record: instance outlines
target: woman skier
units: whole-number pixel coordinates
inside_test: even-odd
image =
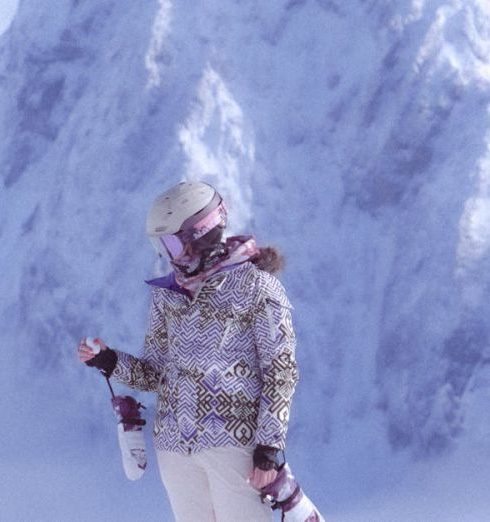
[[[298,377],[295,356],[295,337],[291,320],[291,306],[281,284],[272,274],[281,268],[281,258],[273,248],[258,248],[252,236],[223,237],[227,219],[226,207],[219,193],[210,185],[200,182],[184,182],[175,186],[156,199],[148,214],[147,233],[158,254],[169,258],[173,271],[167,276],[149,281],[151,292],[149,323],[142,356],[137,357],[109,347],[99,338],[100,353],[95,354],[84,339],[78,347],[79,360],[99,369],[116,380],[133,388],[157,393],[157,405],[153,434],[160,474],[165,487],[177,522],[259,522],[272,520],[272,510],[260,500],[259,490],[275,480],[284,447],[291,400]]]

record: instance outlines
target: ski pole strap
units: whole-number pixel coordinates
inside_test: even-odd
[[[105,374],[106,381],[110,390],[112,398],[115,399],[115,395],[111,384],[108,376],[106,375]]]

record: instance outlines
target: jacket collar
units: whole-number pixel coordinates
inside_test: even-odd
[[[175,278],[175,272],[171,272],[165,276],[144,281],[150,286],[174,291],[188,297],[192,297],[190,292],[178,284]],[[209,283],[209,291],[211,292],[219,288],[224,281],[225,277],[214,278],[219,274],[232,270],[242,264],[234,264],[223,268],[214,274],[207,280],[203,283],[202,289],[206,288],[206,294],[208,294],[207,288]]]
[[[166,289],[180,293],[189,297],[190,293],[186,290],[178,285],[176,281],[174,272],[167,274],[166,276],[145,281],[148,285],[159,288]]]

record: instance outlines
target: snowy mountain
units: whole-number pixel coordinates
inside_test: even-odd
[[[321,0],[229,1],[21,0],[14,22],[0,40],[0,263],[1,385],[9,426],[1,451],[4,477],[18,477],[34,501],[26,504],[14,487],[1,484],[9,520],[54,520],[54,512],[72,520],[133,520],[144,504],[146,520],[171,519],[155,472],[139,484],[126,484],[120,471],[113,422],[103,381],[76,362],[74,348],[83,335],[100,335],[111,345],[137,354],[143,340],[148,300],[144,279],[154,273],[154,254],[143,232],[147,209],[154,196],[182,178],[207,180],[216,185],[230,204],[232,231],[252,231],[262,244],[273,243],[286,253],[287,267],[282,278],[295,309],[301,382],[296,396],[289,437],[290,459],[307,491],[333,521],[484,520],[490,504],[478,485],[488,479],[490,419],[486,402],[490,388],[490,154],[490,4],[485,0]],[[51,490],[63,491],[62,500],[51,501]]]

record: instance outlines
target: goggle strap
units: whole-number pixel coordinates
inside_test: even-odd
[[[221,197],[218,192],[215,192],[214,196],[208,204],[201,210],[195,214],[186,219],[183,223],[181,227],[182,231],[192,230],[196,224],[197,224],[214,210],[220,206],[223,202]]]

